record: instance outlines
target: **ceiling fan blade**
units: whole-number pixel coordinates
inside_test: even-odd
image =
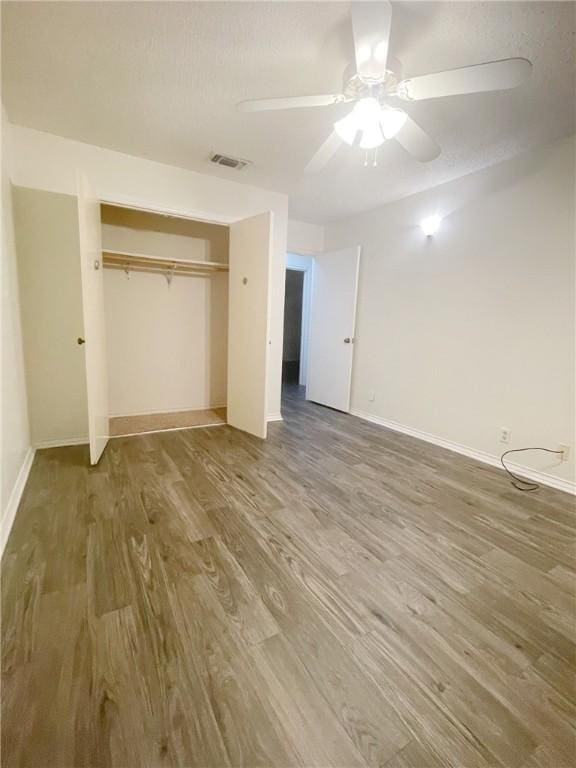
[[[305,167],[305,174],[311,174],[316,173],[322,170],[332,158],[343,142],[334,130],[320,147]]]
[[[397,95],[404,100],[417,100],[513,88],[525,82],[530,75],[532,67],[531,62],[523,58],[510,58],[431,74],[403,80],[397,87]]]
[[[408,152],[420,162],[428,162],[438,157],[441,151],[440,148],[432,138],[415,122],[408,115],[405,123],[395,137],[404,149]]]
[[[386,0],[380,0],[376,2],[352,2],[351,6],[356,65],[358,75],[367,80],[382,80],[386,72],[392,13],[391,3]]]
[[[241,101],[237,106],[238,110],[244,112],[253,112],[275,110],[281,110],[299,108],[325,106],[341,102],[345,100],[345,96],[338,94],[291,97],[270,98]]]

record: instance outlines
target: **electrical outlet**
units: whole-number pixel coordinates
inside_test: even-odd
[[[375,390],[370,390],[368,394],[368,401],[370,402],[374,402],[376,395],[376,394]]]
[[[510,428],[505,427],[501,427],[500,430],[500,442],[503,443],[508,444],[510,441],[511,436],[511,432]]]
[[[568,461],[570,450],[570,445],[566,444],[558,444],[558,450],[562,452],[561,457],[560,455],[560,460],[564,462]]]

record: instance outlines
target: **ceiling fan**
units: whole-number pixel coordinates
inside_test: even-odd
[[[253,112],[310,107],[321,107],[341,103],[353,103],[353,108],[346,116],[335,123],[333,132],[321,146],[306,167],[307,172],[320,171],[343,143],[366,150],[366,165],[370,149],[375,151],[384,141],[394,138],[417,160],[425,162],[435,159],[440,153],[440,147],[405,111],[397,106],[398,102],[408,102],[450,96],[513,88],[528,80],[532,67],[531,62],[523,58],[511,58],[400,80],[392,67],[398,69],[389,56],[389,42],[392,13],[391,3],[386,0],[374,2],[351,2],[356,74],[344,84],[343,93],[279,98],[268,98],[243,101],[237,105],[240,111]]]

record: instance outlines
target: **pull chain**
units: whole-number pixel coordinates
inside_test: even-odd
[[[378,166],[378,148],[374,148],[373,151],[371,163],[370,160],[370,154],[371,150],[366,150],[364,158],[364,167],[368,167],[370,165],[374,168]]]

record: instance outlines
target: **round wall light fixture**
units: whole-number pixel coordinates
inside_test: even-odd
[[[440,216],[436,215],[432,215],[424,219],[420,222],[420,226],[424,234],[428,237],[434,235],[438,230],[440,226],[442,220]]]

